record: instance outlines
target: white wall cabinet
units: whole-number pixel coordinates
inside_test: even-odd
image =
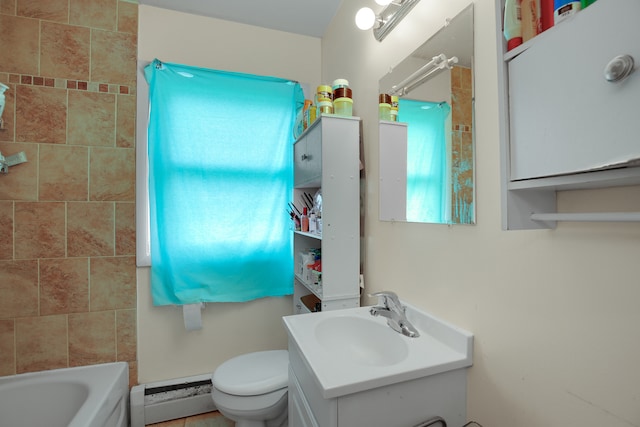
[[[310,311],[300,299],[311,294],[317,297],[323,310],[358,307],[360,299],[359,288],[360,266],[360,232],[359,153],[360,119],[356,117],[345,117],[330,115],[322,115],[299,137],[294,146],[294,201],[297,207],[302,206],[301,198],[305,192],[313,196],[320,187],[322,191],[322,234],[294,231],[294,313],[302,313]],[[314,277],[307,275],[301,261],[300,253],[305,252],[310,248],[322,248],[322,265],[321,284],[315,284]]]
[[[605,67],[617,55],[630,55],[640,64],[640,26],[636,25],[640,12],[640,3],[636,0],[600,0],[499,58],[499,79],[501,128],[503,229],[553,228],[562,215],[556,215],[556,191],[640,184],[640,137],[635,126],[640,116],[640,72],[636,71],[622,81],[612,82],[605,80]],[[499,27],[497,31],[499,52],[506,52],[504,39]],[[504,1],[497,1],[496,16],[500,23]]]

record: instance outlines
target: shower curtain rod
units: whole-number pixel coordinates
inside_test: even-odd
[[[458,62],[458,58],[455,56],[448,58],[443,54],[435,56],[426,64],[421,67],[398,84],[393,86],[389,95],[397,95],[402,96],[408,93],[427,79],[434,74],[446,68],[451,69],[453,65]]]

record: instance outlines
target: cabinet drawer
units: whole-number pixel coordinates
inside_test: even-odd
[[[618,55],[627,54],[634,57],[636,64],[640,63],[640,27],[637,22],[640,15],[640,2],[636,0],[599,0],[586,9],[535,38],[531,47],[509,62],[509,92],[511,181],[575,173],[612,166],[628,160],[640,158],[640,144],[635,125],[640,114],[640,72],[636,71],[623,81],[611,83],[604,78],[604,70],[609,61]]]

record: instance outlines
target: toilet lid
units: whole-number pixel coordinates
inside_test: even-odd
[[[244,354],[233,358],[226,361],[217,368],[213,374],[212,379],[213,386],[223,392],[234,395],[247,396],[264,394],[287,387],[288,381],[288,350],[271,350]]]

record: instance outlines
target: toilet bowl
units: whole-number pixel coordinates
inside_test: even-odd
[[[236,422],[236,427],[286,427],[288,423],[288,401],[287,397],[288,375],[288,350],[272,350],[244,354],[227,360],[216,369],[212,376],[212,398],[218,410],[226,417]]]

